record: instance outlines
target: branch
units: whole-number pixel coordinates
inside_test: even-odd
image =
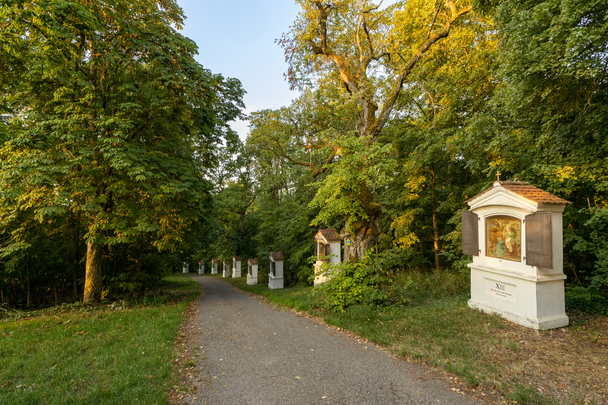
[[[363,46],[361,42],[360,35],[360,30],[361,28],[364,24],[364,13],[360,11],[359,15],[356,32],[355,36],[360,55],[360,62],[362,62],[363,64],[364,59],[364,55]],[[361,7],[363,7],[362,4]]]
[[[429,30],[426,37],[427,41],[430,37],[430,35],[432,31],[433,26],[434,26],[438,15],[441,8],[441,3],[438,3],[437,9],[432,22],[430,26],[429,25]]]
[[[325,6],[318,0],[312,1],[317,7],[320,13],[319,19],[320,33],[319,32],[321,45],[317,45],[314,41],[309,40],[309,42],[315,55],[324,55],[336,65],[340,74],[341,79],[352,93],[356,94],[362,106],[364,115],[365,117],[369,117],[370,113],[369,102],[362,97],[358,86],[354,78],[349,72],[344,58],[334,53],[327,45],[327,25],[328,11],[335,8],[331,5]]]
[[[428,38],[419,48],[416,52],[406,63],[396,80],[381,111],[379,118],[376,120],[375,127],[368,132],[374,135],[374,139],[388,120],[393,107],[402,88],[404,82],[423,55],[436,43],[449,35],[452,24],[459,18],[472,10],[471,6],[465,8],[457,12],[453,2],[448,2],[448,6],[452,12],[452,16],[448,20],[444,29]]]
[[[320,31],[320,43],[321,41],[320,47],[323,53],[326,54],[327,46],[327,25],[328,11],[332,8],[332,4],[328,4],[327,6],[323,6],[322,2],[318,0],[313,1],[320,13],[319,19]]]
[[[314,178],[325,172],[327,169],[326,165],[330,163],[336,155],[336,151],[335,147],[332,147],[333,151],[329,155],[322,167],[318,168],[312,163],[312,159],[310,162],[305,162],[297,160],[291,157],[285,150],[280,142],[278,138],[267,136],[266,138],[276,143],[276,149],[271,147],[263,148],[273,153],[277,156],[285,159],[293,165],[297,165],[309,168],[312,172],[313,179]],[[320,149],[319,147],[314,149]]]
[[[363,23],[363,27],[367,37],[368,43],[370,50],[370,56],[375,59],[375,52],[373,48],[372,40],[370,35],[364,15],[376,10],[380,7],[383,1],[383,0],[377,5],[372,7],[368,9],[363,11],[362,15]]]
[[[434,99],[431,93],[425,89],[423,85],[419,83],[418,84],[420,87],[430,100],[433,107],[433,119],[434,125],[436,122],[436,107]]]
[[[257,197],[257,194],[254,194],[253,197],[250,202],[243,207],[243,209],[239,210],[239,207],[235,207],[232,211],[238,214],[245,215],[247,210],[255,201]]]
[[[364,16],[369,13],[379,8],[382,3],[382,0],[378,5],[363,11],[360,15],[360,24],[363,28],[367,38],[370,54],[364,58],[363,55],[364,54],[362,45],[359,43],[360,55],[361,53],[360,61],[363,67],[363,70],[367,70],[367,68],[371,62],[375,60],[379,60],[386,56],[390,56],[390,52],[383,52],[377,56],[374,49],[373,42],[369,30],[367,20]],[[360,27],[358,25],[357,30],[357,40],[359,41],[359,31]],[[373,22],[372,26],[376,24]]]
[[[365,21],[364,19],[363,25],[364,31],[366,34],[366,35],[368,42],[370,52],[370,56],[375,59],[375,52],[373,48],[372,40],[368,29]]]

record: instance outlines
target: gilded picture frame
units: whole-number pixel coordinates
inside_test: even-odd
[[[506,260],[522,262],[521,247],[521,237],[522,221],[518,218],[506,215],[494,215],[485,218],[486,242],[486,256]]]

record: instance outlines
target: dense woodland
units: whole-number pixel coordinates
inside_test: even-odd
[[[110,4],[87,1],[12,1],[0,2],[0,302],[13,306],[42,306],[77,300],[94,303],[105,297],[154,288],[164,274],[179,271],[184,260],[194,269],[199,260],[258,257],[262,273],[268,266],[268,253],[280,250],[285,257],[286,285],[311,284],[314,233],[320,228],[335,228],[352,243],[344,250],[351,263],[365,263],[370,272],[391,275],[411,271],[467,272],[471,257],[461,254],[460,214],[467,200],[500,179],[527,181],[573,203],[564,212],[565,264],[568,296],[592,307],[607,306],[608,276],[608,3],[598,0],[399,1],[385,8],[366,0],[297,0],[303,11],[277,43],[285,49],[287,82],[301,94],[290,106],[250,114],[250,134],[243,142],[227,124],[243,114],[241,82],[208,71],[195,61],[196,45],[178,32],[185,16],[173,0],[115,1]]]

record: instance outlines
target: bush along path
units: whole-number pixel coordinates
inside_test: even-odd
[[[190,390],[175,397],[175,403],[200,404],[354,404],[372,403],[393,404],[476,404],[482,402],[457,392],[432,370],[400,360],[362,339],[356,339],[306,317],[271,307],[215,278],[195,275],[191,276],[201,283],[205,292],[204,298],[199,301],[194,315],[182,331],[182,337],[191,357],[182,364],[191,372],[183,372],[184,386]]]

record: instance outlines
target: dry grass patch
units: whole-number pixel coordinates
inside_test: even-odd
[[[487,350],[494,360],[506,374],[521,381],[534,388],[537,393],[552,398],[558,404],[608,404],[608,318],[601,316],[590,316],[586,314],[570,314],[572,324],[568,327],[546,331],[536,331],[508,323],[496,333],[506,341],[509,351],[505,352],[495,347]]]

